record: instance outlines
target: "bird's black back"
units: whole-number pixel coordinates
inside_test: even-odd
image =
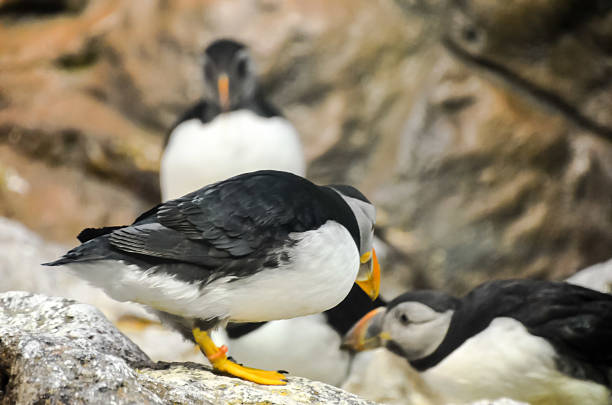
[[[499,280],[486,283],[474,289],[461,300],[461,304],[452,317],[448,332],[440,346],[430,356],[410,362],[417,370],[424,370],[436,365],[468,339],[485,329],[495,318],[506,317],[515,319],[523,324],[530,334],[544,338],[554,347],[558,354],[558,365],[561,371],[578,378],[587,378],[610,386],[610,371],[612,367],[612,296],[567,283],[527,280]]]
[[[355,242],[358,250],[360,240],[357,222],[350,208],[337,192],[327,187],[320,187],[301,177],[285,172],[266,170],[240,175],[205,187],[180,198],[163,203],[144,213],[130,226],[84,231],[79,236],[84,243],[67,253],[64,257],[49,265],[59,265],[77,261],[86,261],[108,259],[123,260],[149,269],[161,263],[154,270],[171,272],[175,277],[191,282],[204,280],[206,271],[210,280],[221,277],[249,275],[264,268],[274,268],[291,259],[278,249],[292,243],[288,234],[315,230],[329,220],[337,221],[348,230]]]

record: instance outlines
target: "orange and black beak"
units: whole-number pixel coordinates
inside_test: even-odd
[[[361,263],[360,268],[356,282],[363,291],[373,300],[374,300],[378,297],[380,288],[380,268],[374,248],[371,251],[367,252],[361,256],[360,261]]]
[[[218,78],[217,84],[218,88],[219,102],[221,107],[223,111],[229,111],[230,105],[229,81],[227,74],[221,74]]]
[[[344,337],[341,347],[353,351],[360,351],[369,350],[384,346],[386,340],[388,340],[388,336],[382,330],[382,326],[386,307],[379,307],[369,312],[358,321]]]

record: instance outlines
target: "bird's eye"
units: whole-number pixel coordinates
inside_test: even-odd
[[[246,76],[247,72],[247,61],[244,59],[240,59],[237,65],[237,72],[239,76],[239,77],[243,78]]]
[[[207,63],[204,68],[205,74],[206,79],[212,82],[213,80],[214,82],[215,75],[215,71],[213,67],[212,67],[210,63]]]
[[[406,314],[402,313],[401,313],[399,317],[399,320],[401,324],[405,326],[409,324],[410,322],[410,321]]]

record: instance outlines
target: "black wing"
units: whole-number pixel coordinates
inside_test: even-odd
[[[545,338],[553,345],[559,355],[558,366],[563,372],[578,378],[594,380],[607,386],[611,386],[612,368],[612,295],[565,283],[544,283],[543,287],[533,292],[532,297],[533,305],[523,305],[516,316],[527,328],[531,334]]]
[[[307,180],[289,173],[272,171],[261,171],[237,176],[222,182],[213,184],[178,199],[161,204],[130,226],[114,230],[110,234],[110,244],[123,252],[200,265],[206,267],[220,267],[226,261],[238,258],[264,258],[271,249],[278,248],[289,242],[289,233],[316,229],[334,216],[335,211],[343,208],[344,201],[332,190],[317,186]]]

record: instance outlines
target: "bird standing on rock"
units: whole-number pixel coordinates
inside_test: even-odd
[[[345,338],[345,345],[355,350],[365,350],[382,346],[407,359],[431,389],[439,391],[445,400],[460,403],[505,397],[532,404],[579,405],[612,405],[612,296],[567,283],[526,280],[499,280],[484,283],[460,299],[438,291],[416,291],[403,294],[388,303],[387,307],[374,310],[359,321]]]
[[[228,359],[226,355],[227,348],[216,346],[209,336],[208,331],[229,322],[256,322],[296,317],[325,311],[340,303],[347,295],[355,282],[374,300],[378,295],[380,274],[375,252],[372,246],[376,209],[358,190],[346,185],[318,186],[299,176],[279,171],[260,171],[244,174],[207,186],[180,198],[165,202],[144,213],[130,226],[84,230],[78,237],[83,243],[47,266],[65,265],[78,276],[101,288],[115,300],[139,302],[152,309],[161,320],[196,342],[216,370],[258,383],[277,385],[286,383],[281,373],[244,367]]]
[[[160,181],[163,201],[179,197],[203,186],[242,173],[265,169],[287,171],[301,176],[305,175],[305,162],[299,137],[295,129],[274,106],[266,100],[258,84],[254,64],[247,49],[243,44],[227,39],[220,39],[209,45],[204,52],[204,98],[185,113],[168,133],[160,167]]]

